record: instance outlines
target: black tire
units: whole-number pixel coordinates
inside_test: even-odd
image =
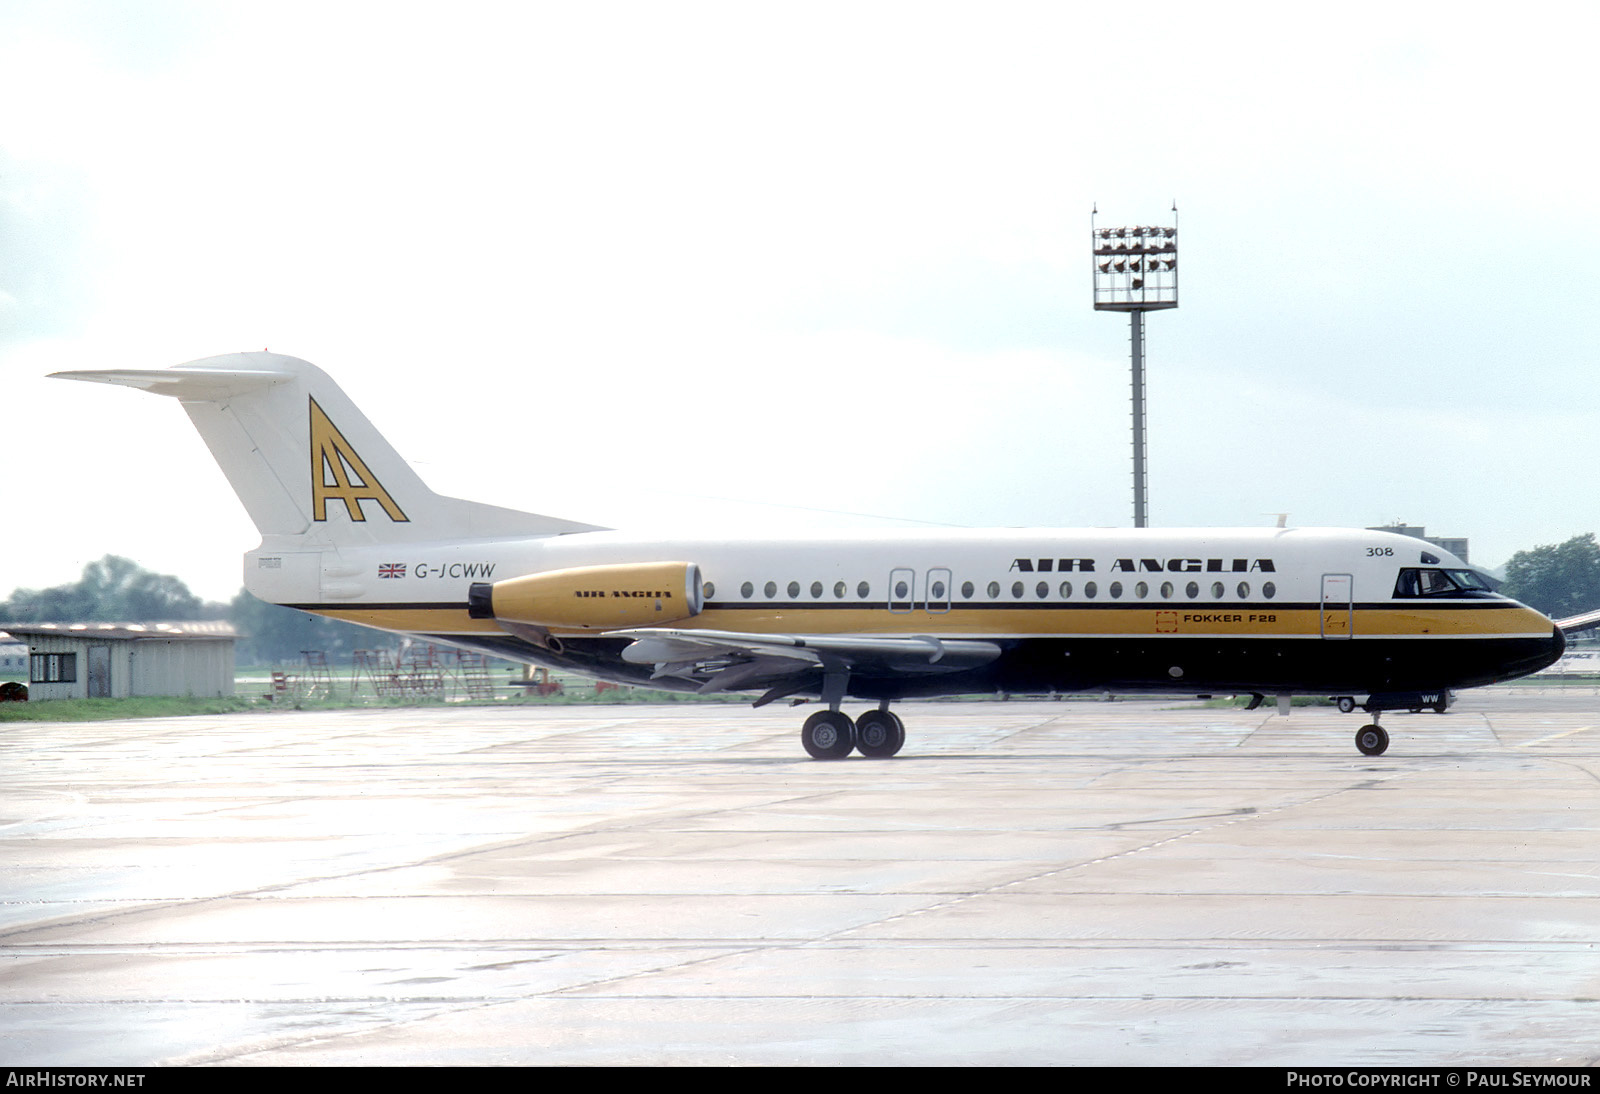
[[[888,758],[894,756],[903,746],[905,738],[904,726],[899,717],[888,711],[872,710],[861,715],[856,721],[856,749],[864,756],[874,758]]]
[[[1337,698],[1336,702],[1337,708],[1341,713],[1347,714],[1353,712],[1356,706],[1354,698],[1349,696],[1343,696]]]
[[[1383,754],[1389,746],[1389,737],[1386,731],[1376,725],[1367,725],[1357,732],[1355,740],[1357,748],[1365,756],[1378,756]]]
[[[813,759],[841,759],[849,755],[855,745],[854,725],[846,714],[823,710],[814,713],[806,719],[802,729],[802,745]]]

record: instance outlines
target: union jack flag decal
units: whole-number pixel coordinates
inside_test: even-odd
[[[378,568],[378,575],[380,579],[393,578],[404,578],[406,574],[406,564],[380,564]]]

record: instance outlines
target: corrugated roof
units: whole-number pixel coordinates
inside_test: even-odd
[[[202,621],[124,622],[76,622],[0,623],[0,642],[8,635],[17,640],[35,636],[100,637],[111,639],[158,639],[207,640],[234,639],[239,636],[232,624],[224,620]]]

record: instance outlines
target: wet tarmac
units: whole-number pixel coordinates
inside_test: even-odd
[[[1595,692],[1468,692],[1448,715],[1386,715],[1390,752],[1366,759],[1352,745],[1361,717],[1313,707],[1290,716],[1145,701],[902,704],[909,744],[895,760],[809,761],[798,746],[799,710],[717,705],[374,710],[0,726],[0,1061],[10,1065],[1211,1064],[1297,1065],[1594,1064],[1600,1053],[1600,708]]]

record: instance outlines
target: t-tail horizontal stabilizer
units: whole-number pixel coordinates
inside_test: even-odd
[[[340,388],[321,369],[296,358],[264,352],[217,356],[162,370],[97,370],[57,372],[59,378],[128,386],[179,399],[263,536],[304,536],[332,545],[537,536],[596,530],[595,526],[439,495],[430,490]]]

